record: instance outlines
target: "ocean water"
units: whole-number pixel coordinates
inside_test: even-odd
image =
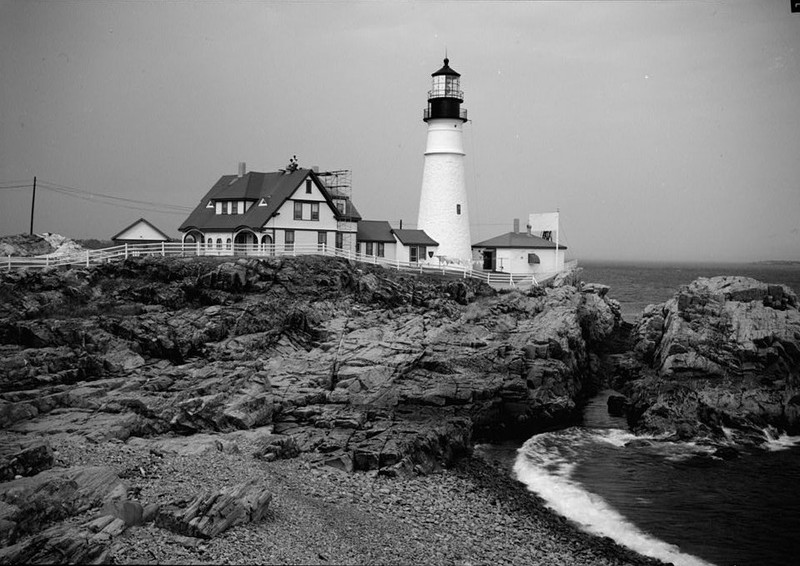
[[[792,264],[754,263],[728,264],[665,263],[649,262],[580,262],[582,281],[605,284],[611,287],[609,295],[620,302],[624,319],[631,322],[640,316],[645,306],[664,302],[671,298],[682,285],[686,285],[700,277],[709,277],[725,275],[740,275],[750,277],[768,283],[781,283],[790,286],[800,297],[800,263]]]
[[[678,565],[756,566],[800,564],[800,438],[770,438],[763,448],[744,450],[737,459],[725,460],[714,458],[708,448],[685,442],[647,441],[628,432],[625,420],[608,416],[606,402],[609,391],[602,392],[586,406],[582,426],[535,435],[521,446],[477,446],[477,452],[508,462],[511,473],[544,499],[548,506],[587,531],[610,537],[639,553]],[[735,265],[691,265],[582,263],[584,281],[610,285],[609,295],[620,301],[625,320],[634,321],[646,305],[665,302],[682,286],[699,277],[722,275],[746,275],[766,282],[788,284],[800,296],[800,265],[747,264]]]

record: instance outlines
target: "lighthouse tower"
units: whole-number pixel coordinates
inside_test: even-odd
[[[437,263],[441,261],[456,263],[467,266],[471,264],[471,244],[465,175],[465,156],[462,137],[463,126],[467,119],[467,110],[461,108],[464,93],[460,88],[460,74],[449,67],[449,60],[445,58],[443,67],[432,74],[432,88],[428,93],[428,105],[424,112],[424,121],[428,124],[427,143],[424,158],[424,165],[417,228],[422,230],[439,243],[437,256],[429,260]]]

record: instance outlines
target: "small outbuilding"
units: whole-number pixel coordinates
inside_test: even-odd
[[[357,236],[356,253],[368,256],[374,256],[380,258],[396,259],[397,246],[395,237],[389,221],[359,220],[357,227]]]
[[[566,247],[553,241],[548,237],[535,236],[529,228],[526,232],[519,232],[519,221],[515,219],[513,231],[489,239],[472,245],[473,250],[477,251],[482,256],[482,266],[484,270],[488,271],[518,274],[530,274],[536,277],[548,277],[555,274],[564,269]]]
[[[142,217],[111,238],[115,244],[146,244],[166,242],[170,241],[170,237],[150,222]]]
[[[430,262],[437,252],[439,243],[430,237],[424,230],[416,229],[394,229],[393,233],[397,240],[397,260],[411,263]]]

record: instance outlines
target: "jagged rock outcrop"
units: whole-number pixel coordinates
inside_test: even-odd
[[[300,451],[317,453],[326,460],[351,460],[355,470],[394,465],[406,456],[401,449],[440,450],[437,442],[415,442],[429,430],[452,430],[452,444],[466,450],[471,436],[502,437],[565,423],[573,419],[593,363],[591,351],[619,321],[618,306],[596,285],[582,292],[569,285],[528,293],[497,294],[476,281],[428,278],[335,260],[304,257],[269,260],[139,259],[82,270],[5,273],[0,323],[4,369],[0,374],[0,425],[20,433],[45,433],[48,427],[82,434],[95,441],[172,433],[185,434],[255,428],[274,422],[278,434],[291,434]],[[421,459],[436,467],[449,459],[431,454]],[[422,424],[409,425],[414,414]]]
[[[683,288],[666,304],[649,306],[635,330],[634,358],[628,358],[627,377],[619,380],[618,384],[628,396],[629,419],[635,430],[644,432],[669,433],[685,438],[729,439],[737,442],[758,443],[766,440],[765,431],[769,427],[792,434],[800,433],[800,314],[796,295],[788,286],[763,283],[746,277],[701,278]]]

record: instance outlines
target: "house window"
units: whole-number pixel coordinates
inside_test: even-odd
[[[327,246],[327,232],[323,231],[319,231],[321,232],[318,232],[318,248],[320,251],[324,251],[324,250]]]
[[[385,248],[385,244],[382,242],[380,242],[376,244],[376,255],[379,257],[384,257]]]
[[[343,234],[339,232],[337,232],[335,236],[335,246],[338,250],[343,248]]]
[[[295,241],[295,234],[294,230],[285,230],[285,250],[293,250]]]
[[[311,179],[306,179],[305,186],[305,190],[306,194],[311,194],[312,192],[312,183]]]
[[[410,246],[409,249],[409,261],[413,263],[415,263],[419,261],[419,251],[417,246]]]
[[[206,242],[206,246],[208,249],[212,249],[213,245],[213,238],[209,238]]]
[[[534,253],[529,253],[528,256],[528,264],[540,264],[540,258]]]
[[[222,249],[222,239],[217,237],[216,244],[217,249]]]
[[[344,214],[345,212],[345,201],[339,200],[337,200],[335,204],[340,214]]]
[[[457,215],[460,215],[461,213],[461,204],[456,204],[456,211]]]
[[[226,243],[226,249],[229,250],[231,249],[231,238],[227,238]]]
[[[317,202],[313,202],[315,203],[311,203],[311,220],[314,221],[318,221],[319,219],[319,203]]]
[[[302,220],[302,213],[303,203],[298,201],[294,201],[294,220]]]
[[[369,256],[374,255],[373,252],[373,242],[366,242],[366,248],[365,255]]]

